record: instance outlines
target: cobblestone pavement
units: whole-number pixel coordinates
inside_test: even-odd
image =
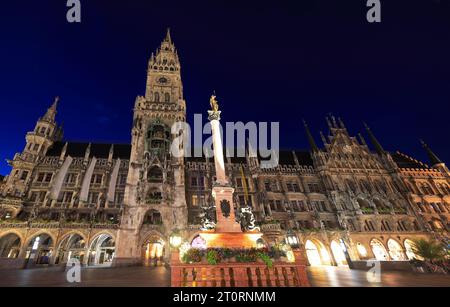
[[[79,286],[83,287],[96,286],[108,286],[159,287],[168,286],[170,282],[169,269],[162,267],[153,268],[143,267],[130,267],[128,268],[84,268],[81,272],[81,283],[68,283],[66,279],[66,273],[60,268],[50,268],[23,270],[4,270],[0,271],[0,286],[26,286],[49,287],[62,287]],[[366,273],[362,271],[352,270],[342,267],[312,267],[308,269],[311,286],[344,286],[348,287],[359,286],[382,286],[386,287],[405,286],[439,286],[450,287],[450,276],[446,275],[439,275],[419,274],[403,272],[382,272],[381,279],[381,283],[370,283],[366,277]]]

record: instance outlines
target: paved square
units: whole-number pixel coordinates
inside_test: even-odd
[[[170,270],[165,267],[158,267],[154,268],[144,267],[104,268],[84,268],[81,272],[81,283],[68,283],[66,279],[66,272],[59,268],[52,268],[25,270],[6,270],[0,271],[0,286],[7,287],[15,286],[34,287],[165,287],[170,285]],[[420,286],[441,287],[446,287],[450,286],[450,276],[444,275],[419,274],[404,272],[382,272],[381,283],[371,283],[367,281],[366,273],[362,271],[352,270],[342,267],[321,266],[323,267],[308,267],[311,286],[324,287],[386,287],[409,286],[416,287]]]

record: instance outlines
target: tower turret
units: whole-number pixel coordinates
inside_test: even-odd
[[[4,194],[8,194],[20,197],[24,195],[27,184],[30,179],[33,170],[39,158],[44,156],[49,148],[52,146],[55,141],[61,141],[63,133],[62,127],[58,126],[56,122],[57,107],[59,101],[59,97],[56,97],[53,103],[48,109],[44,115],[38,119],[34,129],[26,134],[26,144],[22,152],[15,155],[13,159],[8,161],[12,169],[4,189]]]

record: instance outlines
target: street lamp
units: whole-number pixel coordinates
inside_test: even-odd
[[[181,247],[180,246],[182,242],[182,238],[179,233],[175,232],[170,236],[169,241],[171,246],[175,248]]]
[[[300,247],[299,240],[296,234],[291,230],[290,229],[287,233],[285,240],[287,244],[288,244],[292,247],[290,248],[296,249]]]

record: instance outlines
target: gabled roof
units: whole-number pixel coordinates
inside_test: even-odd
[[[114,145],[113,159],[119,158],[127,161],[130,157],[131,151],[131,144],[111,144],[95,143],[91,143],[90,156],[98,158],[108,158],[111,146]],[[68,146],[67,145],[66,155],[70,155],[72,157],[84,157],[86,150],[90,143],[67,142]],[[46,155],[49,156],[60,156],[64,146],[65,146],[66,142],[55,142],[51,148],[48,151]]]
[[[422,169],[428,169],[429,167],[425,164],[421,162],[398,151],[394,153],[391,153],[392,158],[399,168]]]

